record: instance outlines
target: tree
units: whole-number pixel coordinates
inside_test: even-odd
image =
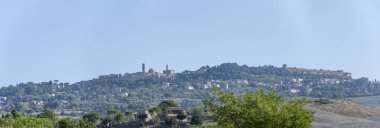
[[[164,115],[164,111],[163,113],[164,110],[162,108],[158,107],[155,107],[151,109],[148,111],[153,111],[150,113],[155,113],[160,116]],[[166,112],[165,113],[166,115]]]
[[[180,122],[185,119],[187,118],[187,116],[185,112],[183,111],[182,111],[178,113],[176,117]]]
[[[25,116],[21,116],[19,117],[14,119],[12,118],[1,118],[0,121],[0,127],[4,127],[9,128],[7,127],[14,128],[35,128],[37,127],[52,128],[54,127],[54,123],[52,120],[48,119],[34,118]]]
[[[138,118],[143,122],[145,122],[145,119],[148,118],[148,115],[144,113],[142,113],[138,115],[137,118]]]
[[[98,120],[99,122],[100,116],[97,112],[91,112],[89,113],[82,116],[84,117],[82,117],[84,120],[89,122],[93,124],[97,124]]]
[[[80,119],[79,122],[79,124],[78,124],[80,128],[96,128],[96,125],[93,123],[83,119]]]
[[[116,122],[115,118],[118,113],[121,113],[117,110],[113,109],[109,110],[107,112],[108,116],[106,117],[111,119],[110,122],[108,122],[110,126],[115,125],[113,124],[117,124],[117,120]]]
[[[111,116],[107,116],[103,118],[102,117],[101,125],[105,126],[109,127],[107,126],[112,126],[112,117]]]
[[[113,109],[109,110],[107,112],[108,115],[114,115],[118,113],[120,111]]]
[[[17,118],[22,116],[22,113],[15,110],[13,110],[12,109],[11,114],[13,118]]]
[[[267,94],[262,90],[258,90],[253,94],[244,94],[240,97],[234,96],[234,93],[223,93],[218,90],[220,89],[213,89],[218,98],[220,105],[216,103],[212,100],[204,100],[204,103],[207,109],[214,113],[219,126],[235,128],[247,127],[251,127],[253,126],[261,128],[275,128],[279,127],[286,128],[310,128],[313,120],[313,112],[308,111],[303,108],[305,104],[305,100],[286,101],[279,96],[273,91]]]
[[[172,117],[167,117],[165,123],[167,126],[173,127],[177,125],[178,123],[176,119]]]
[[[70,118],[64,118],[60,120],[57,122],[57,124],[58,128],[78,128],[78,127],[74,121],[75,120],[73,120]]]
[[[159,112],[159,116],[163,118],[164,116],[165,118],[168,112],[168,108],[171,107],[177,107],[177,105],[174,101],[170,100],[164,100],[166,101],[162,101],[158,106],[159,109],[162,109],[160,110],[155,110],[158,114]]]
[[[37,114],[37,118],[47,118],[53,120],[55,120],[56,115],[55,112],[49,109],[45,109],[43,112],[38,115]]]
[[[194,125],[202,125],[203,123],[204,117],[205,119],[205,114],[203,110],[200,108],[194,108],[191,113],[192,117],[191,115],[191,121],[190,123]]]
[[[170,100],[164,100],[166,101],[162,101],[159,105],[160,108],[174,107],[177,107],[177,105],[174,101]]]
[[[132,120],[133,122],[134,120],[133,112],[129,110],[128,110],[124,112],[126,113],[125,114],[128,121]]]
[[[118,112],[115,117],[115,120],[117,124],[120,124],[124,122],[122,121],[124,121],[126,117],[124,113],[120,112]]]
[[[47,108],[53,109],[57,109],[59,107],[59,103],[56,101],[51,101],[46,103],[45,103],[44,107]]]
[[[148,118],[148,114],[144,113],[139,113],[137,116],[138,119],[141,119],[139,121],[142,123],[139,125],[144,126],[146,122],[146,120],[144,119]]]

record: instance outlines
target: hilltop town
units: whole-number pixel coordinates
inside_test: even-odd
[[[38,83],[33,82],[21,83],[4,87],[0,89],[0,109],[2,113],[8,112],[14,109],[31,114],[40,112],[45,108],[49,108],[57,111],[64,116],[78,116],[86,112],[96,111],[105,114],[107,109],[114,108],[121,110],[136,110],[153,107],[165,100],[174,100],[184,109],[202,105],[202,99],[215,97],[211,92],[211,87],[218,87],[223,91],[237,93],[235,94],[251,93],[258,89],[271,90],[276,90],[281,96],[290,97],[295,97],[302,96],[320,98],[342,98],[362,96],[380,95],[380,85],[378,81],[371,81],[366,78],[352,79],[351,73],[340,70],[336,71],[318,69],[309,69],[289,67],[285,64],[281,67],[277,67],[269,65],[265,66],[251,67],[234,63],[226,63],[216,66],[204,66],[194,71],[185,71],[178,74],[167,66],[161,73],[151,68],[148,69],[146,65],[142,64],[141,72],[120,74],[103,75],[91,80],[83,81],[71,84],[56,80]]]
[[[223,63],[223,64],[211,67],[209,66],[204,66],[194,71],[187,70],[179,73],[177,73],[167,65],[165,69],[161,72],[157,71],[152,68],[148,69],[146,64],[142,64],[141,68],[141,72],[131,73],[102,75],[90,80],[77,82],[72,84],[56,80],[37,83],[33,82],[21,83],[0,88],[0,114],[7,115],[8,112],[16,110],[31,116],[38,116],[47,109],[51,110],[60,117],[80,117],[87,113],[96,112],[102,115],[109,115],[111,110],[118,110],[119,112],[134,111],[130,114],[135,119],[141,117],[145,123],[153,125],[158,116],[151,113],[156,106],[160,106],[163,102],[172,102],[177,105],[170,107],[165,107],[166,115],[175,121],[177,116],[183,112],[192,112],[193,108],[203,106],[202,99],[213,99],[217,97],[212,92],[213,88],[218,88],[223,92],[230,92],[239,96],[245,93],[253,93],[260,89],[266,91],[275,90],[280,96],[292,98],[301,97],[339,99],[362,96],[373,96],[380,95],[380,83],[376,80],[372,81],[367,78],[354,79],[349,72],[318,69],[307,69],[303,68],[289,67],[285,64],[281,67],[276,67],[271,65],[254,67],[250,67],[246,65],[239,65],[235,63]],[[190,118],[180,120],[185,125],[191,122]],[[135,126],[141,124],[141,122],[137,124],[129,124],[129,126]],[[213,122],[211,118],[203,120]]]

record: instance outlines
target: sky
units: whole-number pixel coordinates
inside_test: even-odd
[[[286,64],[291,67],[299,67],[315,69],[343,70],[353,73],[354,78],[367,77],[373,80],[380,77],[380,1],[374,0],[244,0],[97,0],[0,0],[0,86],[14,85],[21,82],[39,82],[53,80],[72,83],[95,78],[100,75],[138,72],[142,69],[140,64],[145,63],[148,67],[160,71],[164,69],[166,64],[178,72],[185,70],[194,70],[206,65],[214,66],[227,62],[234,62],[251,66],[268,65],[280,66]]]

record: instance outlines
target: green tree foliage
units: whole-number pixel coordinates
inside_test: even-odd
[[[120,112],[118,112],[115,116],[114,118],[117,124],[121,124],[125,121],[126,117],[124,113]]]
[[[57,122],[57,127],[60,128],[78,128],[77,123],[76,125],[75,121],[70,118],[64,118],[60,120]]]
[[[134,119],[133,112],[129,110],[125,111],[124,113],[128,121],[134,121]]]
[[[107,112],[108,115],[114,115],[118,113],[120,111],[113,109],[109,110]]]
[[[22,113],[15,110],[13,110],[12,109],[11,114],[13,118],[17,118],[23,116],[23,114]]]
[[[56,113],[53,111],[49,109],[45,109],[43,112],[38,115],[37,114],[37,118],[47,118],[53,120],[55,120],[56,116]]]
[[[149,110],[152,111],[154,114],[154,112],[158,114],[159,115],[163,114],[163,108],[157,107],[155,107]]]
[[[204,103],[207,109],[214,113],[219,126],[235,128],[244,128],[248,127],[267,128],[310,128],[313,120],[313,112],[304,109],[305,101],[303,100],[287,101],[283,99],[274,92],[270,92],[269,94],[265,94],[264,90],[259,90],[253,94],[244,94],[240,97],[235,96],[231,93],[223,93],[218,90],[220,89],[215,89],[214,91],[218,98],[221,105],[218,104],[211,100],[204,100]]]
[[[144,113],[142,113],[138,115],[137,118],[138,118],[142,121],[144,122],[145,119],[148,118],[148,115]]]
[[[35,118],[23,116],[13,119],[14,118],[4,118],[0,119],[0,127],[9,128],[53,128],[55,123],[52,120],[44,118]]]
[[[25,116],[19,112],[13,110],[10,115],[4,118],[0,118],[0,128],[2,127],[9,128],[55,128],[53,127],[60,128],[96,128],[96,125],[86,120],[82,119],[78,120],[74,120],[71,118],[64,118],[60,120],[56,123],[51,119],[53,114],[51,114],[52,110],[46,110],[46,111],[40,114],[38,118]],[[46,116],[49,115],[51,116]]]
[[[183,111],[182,111],[178,113],[176,117],[180,122],[185,119],[187,118],[187,116],[185,112]]]
[[[162,101],[159,105],[160,108],[174,107],[177,107],[178,106],[174,101],[170,100],[164,100],[166,101]]]
[[[111,126],[123,123],[125,121],[126,117],[125,118],[125,113],[119,111],[114,109],[107,111],[107,115],[108,114],[106,118],[102,121],[104,121],[104,123],[106,123],[110,126]]]
[[[165,119],[168,113],[168,108],[171,107],[177,107],[178,105],[172,100],[164,100],[166,101],[162,101],[158,106],[159,107],[152,108],[151,110],[157,113],[160,118]]]
[[[324,105],[329,104],[335,103],[333,101],[329,99],[328,99],[321,98],[317,99],[313,102]]]
[[[97,123],[100,119],[100,115],[98,113],[94,112],[91,112],[82,116],[83,120],[87,121],[93,124],[97,124]]]
[[[167,117],[165,120],[165,125],[172,127],[176,126],[178,123],[178,121],[173,117]]]
[[[107,116],[103,118],[102,117],[101,124],[102,126],[106,126],[107,127],[112,125],[112,122],[113,120],[111,116]]]
[[[191,121],[190,123],[194,125],[202,125],[203,123],[204,118],[205,120],[205,114],[202,108],[194,108],[191,113]]]
[[[78,128],[96,128],[96,125],[93,123],[83,119],[80,119],[79,122],[78,126],[80,127]]]

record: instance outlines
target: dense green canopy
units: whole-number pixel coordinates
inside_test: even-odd
[[[235,128],[245,128],[249,127],[264,128],[309,128],[314,118],[313,116],[313,112],[304,109],[305,101],[303,100],[288,101],[279,96],[274,92],[270,92],[269,94],[265,94],[263,90],[259,90],[253,94],[244,94],[240,97],[235,96],[231,93],[223,93],[216,89],[214,90],[218,97],[218,103],[211,100],[204,100],[204,103],[207,108],[215,114],[215,118],[218,122],[218,126],[228,127]]]

